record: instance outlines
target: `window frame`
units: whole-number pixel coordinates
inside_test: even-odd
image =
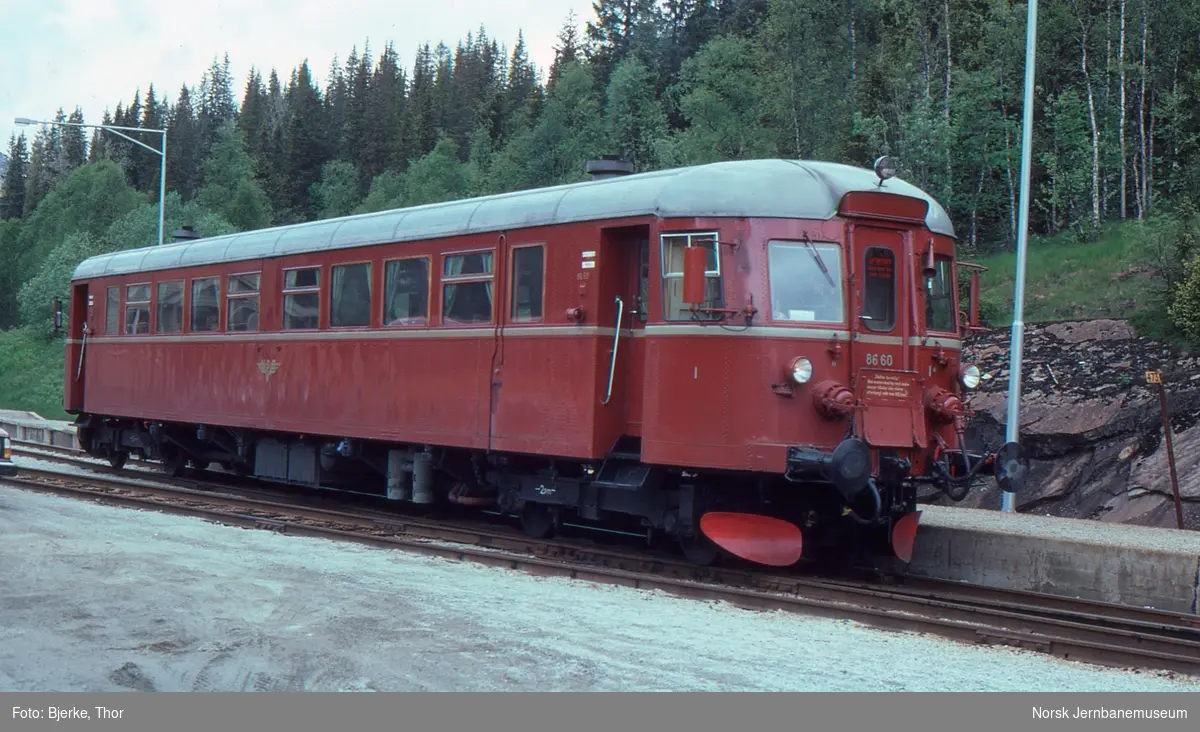
[[[900,268],[901,256],[891,247],[884,244],[869,244],[864,247],[862,255],[861,300],[859,305],[857,318],[863,329],[880,334],[893,332],[897,328],[899,317],[899,306]],[[890,281],[891,292],[888,307],[889,321],[881,321],[866,318],[868,298],[867,296],[868,284],[873,279],[869,276],[868,261],[873,250],[882,250],[890,256],[892,261],[892,271]],[[881,322],[887,322],[886,327],[878,327],[873,324]]]
[[[949,307],[951,322],[951,328],[947,330],[931,328],[927,314],[925,314],[925,327],[928,332],[959,335],[959,327],[958,286],[957,270],[954,257],[946,254],[939,254],[935,252],[935,268],[939,262],[945,262],[946,270],[948,274],[947,291],[945,297],[949,302]],[[924,286],[923,277],[921,282],[927,309],[932,296]]]
[[[280,331],[288,331],[310,332],[322,329],[322,284],[325,267],[319,264],[299,265],[281,268],[280,289],[281,298]],[[317,323],[315,327],[309,328],[288,328],[287,323],[287,300],[289,296],[308,294],[317,293]],[[316,270],[318,274],[318,281],[316,286],[309,286],[289,288],[286,285],[288,271]]]
[[[373,325],[373,306],[375,291],[375,278],[374,259],[363,259],[330,264],[329,291],[327,306],[328,328],[341,330],[352,329],[370,329]],[[335,294],[333,288],[334,271],[339,268],[357,266],[367,265],[367,283],[368,287],[367,320],[366,324],[344,325],[334,325]]]
[[[670,323],[703,322],[712,322],[721,319],[721,313],[693,313],[686,317],[673,317],[669,315],[670,299],[667,284],[669,280],[683,280],[684,274],[682,270],[676,273],[668,271],[668,260],[666,256],[666,244],[668,238],[676,239],[680,237],[686,237],[685,248],[696,238],[711,238],[716,266],[715,270],[705,269],[705,289],[708,290],[710,280],[716,280],[719,301],[705,306],[717,309],[723,308],[725,304],[724,282],[721,255],[720,231],[715,229],[699,229],[695,230],[674,230],[658,232],[660,269],[659,270],[659,286],[663,321]]]
[[[188,279],[188,287],[186,292],[187,300],[187,332],[201,334],[220,333],[224,331],[224,324],[225,314],[222,306],[223,284],[223,279],[221,275],[200,275]],[[216,297],[217,323],[215,329],[196,329],[195,314],[195,291],[196,283],[215,279],[217,286]]]
[[[124,287],[124,302],[122,310],[123,320],[122,331],[123,335],[132,336],[145,336],[153,334],[154,319],[153,315],[154,305],[154,283],[150,281],[127,283]],[[146,333],[129,333],[129,307],[144,307],[146,311]],[[129,290],[136,287],[146,287],[149,292],[146,300],[129,300]]]
[[[536,324],[545,322],[546,304],[546,275],[548,267],[547,256],[547,248],[544,242],[538,242],[511,246],[509,260],[508,314],[509,322],[517,324]],[[517,275],[516,260],[518,252],[536,249],[541,251],[540,286],[537,296],[540,315],[528,317],[519,317],[516,312],[518,304],[517,293],[518,280]]]
[[[773,325],[807,327],[827,327],[831,325],[845,325],[849,316],[846,284],[848,277],[847,267],[849,258],[845,246],[839,241],[828,239],[807,239],[767,238],[766,243],[767,277],[767,316]],[[842,314],[841,320],[816,320],[808,321],[776,318],[774,313],[775,291],[774,285],[775,269],[772,262],[772,248],[777,246],[784,249],[807,249],[810,242],[819,253],[821,247],[833,248],[838,253],[837,274],[831,273],[840,292],[840,306]]]
[[[225,332],[242,333],[252,333],[261,331],[261,322],[262,302],[261,298],[263,278],[261,270],[230,273],[225,275],[223,280],[224,294],[224,305],[221,316],[225,323]],[[258,325],[253,329],[241,329],[233,330],[232,325],[231,308],[235,301],[251,299],[256,299],[256,314],[258,318]],[[251,292],[247,291],[234,293],[230,285],[231,281],[236,277],[257,276],[256,289]],[[220,295],[217,301],[221,301]]]
[[[432,263],[435,257],[427,254],[409,255],[384,259],[381,264],[380,328],[406,329],[429,327],[434,324],[432,287],[433,277]],[[394,262],[409,261],[414,260],[426,260],[426,290],[424,323],[414,324],[393,324],[388,322],[388,265]]]
[[[183,334],[186,317],[186,279],[174,279],[155,282],[154,292],[155,298],[155,314],[154,333],[159,334]],[[179,297],[179,330],[169,331],[163,330],[162,321],[162,313],[163,301],[161,288],[165,285],[178,285],[180,290]]]
[[[439,280],[439,326],[457,328],[477,328],[495,325],[498,318],[496,276],[496,249],[492,247],[444,252],[439,256],[442,264]],[[489,318],[485,321],[478,321],[467,323],[450,323],[446,322],[445,303],[446,286],[450,285],[480,283],[492,283],[493,287],[491,298]],[[490,271],[486,274],[476,273],[465,275],[445,275],[445,264],[450,257],[467,256],[473,254],[492,254]]]

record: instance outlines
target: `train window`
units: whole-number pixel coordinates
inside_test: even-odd
[[[385,294],[383,323],[390,326],[405,325],[426,325],[428,317],[430,266],[429,258],[419,258],[388,261],[385,267]]]
[[[285,271],[284,294],[284,312],[283,325],[284,329],[315,329],[319,328],[320,271],[318,267]]]
[[[444,324],[459,325],[491,322],[493,309],[493,291],[492,272],[494,256],[492,252],[478,252],[465,254],[448,255],[444,258],[442,315]]]
[[[158,283],[157,292],[157,316],[156,333],[182,333],[184,282],[180,281]]]
[[[541,320],[542,316],[544,291],[544,247],[539,245],[513,249],[512,302],[511,319],[516,322]]]
[[[128,285],[126,292],[125,323],[125,335],[146,334],[150,332],[150,309],[151,289],[149,284]]]
[[[371,267],[370,262],[333,266],[331,275],[330,326],[337,327],[369,326],[371,314]]]
[[[231,275],[227,281],[227,330],[232,331],[257,331],[259,322],[259,305],[260,273],[255,273]]]
[[[107,287],[106,310],[106,328],[105,332],[108,334],[118,334],[120,331],[120,298],[119,287]]]
[[[719,313],[692,313],[690,304],[683,302],[683,271],[684,249],[689,246],[699,246],[708,249],[708,262],[706,273],[705,302],[699,307],[708,308],[723,308],[723,290],[718,252],[717,235],[713,233],[662,234],[662,259],[664,318],[669,321],[709,319],[720,318]]]
[[[926,326],[928,330],[944,332],[956,332],[956,313],[954,283],[951,258],[947,256],[935,256],[935,276],[926,286],[927,291],[926,304]]]
[[[861,321],[868,330],[879,332],[891,331],[895,325],[895,254],[890,248],[873,246],[866,249],[864,259],[864,270]]]
[[[192,281],[191,312],[191,331],[196,332],[203,332],[216,331],[220,329],[219,285],[219,278],[210,278],[196,279]]]
[[[792,322],[845,322],[843,286],[842,253],[838,244],[824,242],[770,241],[768,247],[769,283],[772,320]]]

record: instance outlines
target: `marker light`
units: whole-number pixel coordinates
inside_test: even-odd
[[[793,380],[798,384],[802,384],[806,383],[811,379],[813,372],[813,368],[811,362],[806,358],[801,357],[796,359],[792,362],[790,370]]]

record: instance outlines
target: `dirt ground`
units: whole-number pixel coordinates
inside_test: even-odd
[[[0,486],[0,691],[214,690],[481,691],[606,690],[951,690],[1200,691],[1200,681],[1087,667],[1029,653],[961,645],[934,638],[876,631],[847,622],[748,611],[648,592],[524,574],[350,544],[221,526],[201,520],[111,507]]]

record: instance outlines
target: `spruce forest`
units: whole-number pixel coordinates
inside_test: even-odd
[[[640,171],[722,160],[766,157],[813,158],[869,166],[878,154],[894,155],[901,176],[927,190],[950,210],[966,257],[994,262],[985,314],[1001,323],[1011,299],[1011,254],[1017,235],[1026,6],[1002,0],[595,0],[593,18],[565,18],[549,69],[531,64],[523,38],[495,39],[481,26],[455,42],[430,42],[412,52],[370,39],[319,73],[303,60],[292,70],[254,69],[247,78],[231,78],[228,55],[197,71],[197,84],[170,91],[131,78],[131,95],[94,122],[168,129],[166,232],[190,224],[204,236],[586,179],[585,160],[607,154],[623,155]],[[1056,247],[1082,261],[1109,261],[1103,282],[1076,282],[1087,270],[1069,266],[1045,286],[1065,292],[1136,291],[1137,298],[1105,305],[1118,317],[1124,308],[1184,338],[1200,339],[1200,218],[1190,199],[1200,190],[1200,0],[1050,0],[1039,4],[1036,96],[1030,228],[1038,254]],[[0,327],[49,337],[51,298],[66,295],[75,264],[94,253],[151,245],[156,241],[160,157],[110,134],[50,126],[10,139],[0,193],[0,256],[9,264],[0,275]],[[1050,275],[1035,269],[1055,256],[1031,258],[1031,292]],[[1079,304],[1050,296],[1046,317]],[[58,119],[82,123],[82,113],[58,111]]]

